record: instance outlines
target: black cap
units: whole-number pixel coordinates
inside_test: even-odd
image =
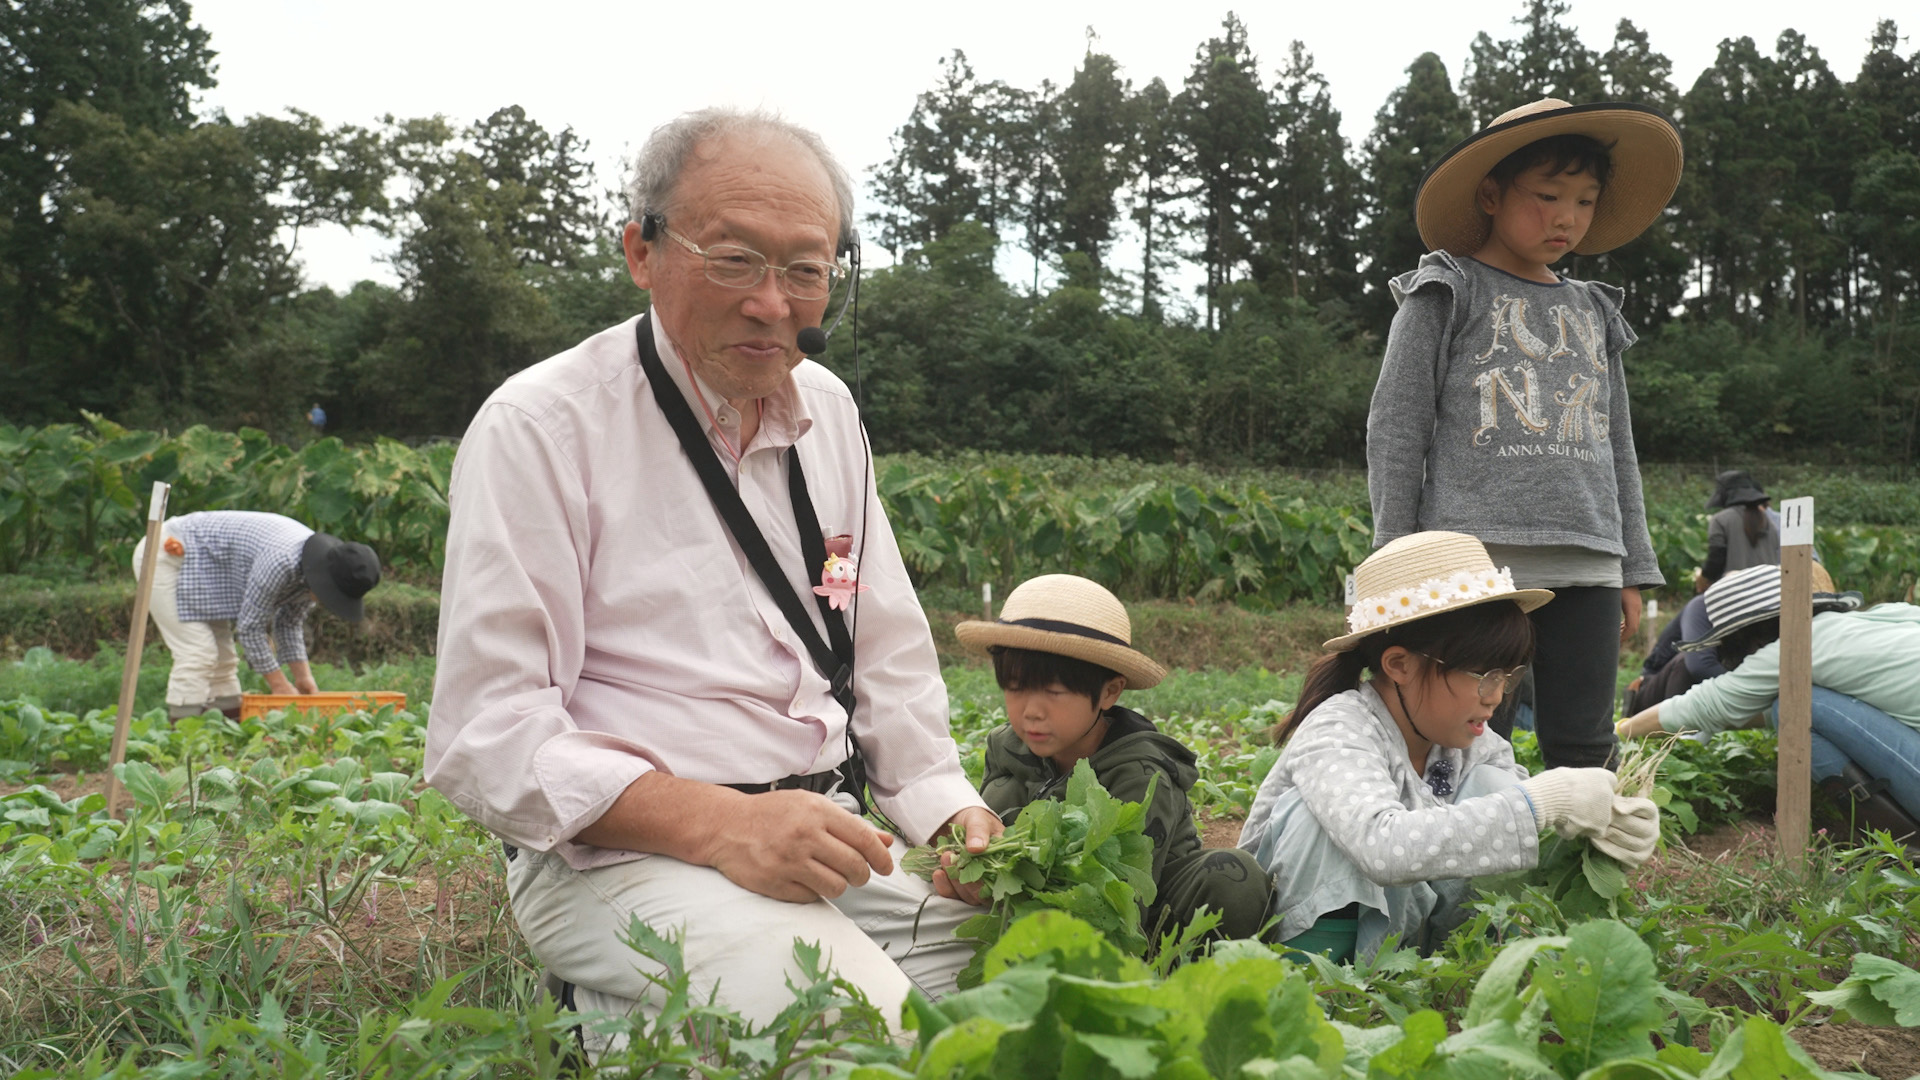
[[[329,534],[316,532],[303,544],[302,571],[309,587],[329,611],[350,622],[360,622],[364,616],[362,597],[378,583],[381,576],[380,563],[374,550],[365,544],[343,541]]]
[[[1716,490],[1707,503],[1707,509],[1713,510],[1767,501],[1770,497],[1745,470],[1727,470],[1716,476]]]

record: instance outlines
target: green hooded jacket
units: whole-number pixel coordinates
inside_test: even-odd
[[[1143,830],[1154,841],[1153,875],[1158,882],[1165,863],[1201,849],[1188,794],[1198,776],[1195,753],[1136,712],[1117,706],[1107,710],[1111,725],[1099,749],[1087,759],[1101,785],[1113,796],[1124,801],[1141,802],[1153,777],[1159,777]],[[1058,770],[1051,760],[1032,755],[1007,723],[989,732],[981,794],[990,808],[1009,824],[1025,805],[1041,798],[1065,798],[1069,775]]]

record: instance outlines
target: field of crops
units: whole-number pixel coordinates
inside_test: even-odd
[[[533,969],[506,910],[499,845],[420,781],[424,709],[231,721],[213,717],[168,724],[158,710],[136,719],[124,779],[134,805],[122,823],[105,818],[99,793],[112,712],[59,712],[36,703],[90,685],[89,665],[41,653],[10,664],[0,735],[0,1067],[31,1076],[552,1076],[564,1073],[570,1020],[537,1002]],[[1920,873],[1901,848],[1824,849],[1801,871],[1752,848],[1718,860],[1675,844],[1609,899],[1557,890],[1543,880],[1506,882],[1440,953],[1391,952],[1360,968],[1283,960],[1264,947],[1237,944],[1173,970],[1119,954],[1092,930],[1060,918],[1017,923],[986,958],[984,987],[912,1015],[910,1037],[892,1040],[901,1018],[877,1016],[822,971],[781,1020],[759,1031],[682,993],[663,1017],[632,1022],[628,1055],[603,1075],[807,1076],[795,1063],[861,1077],[1337,1077],[1341,1076],[1748,1077],[1821,1076],[1803,1041],[1831,1068],[1920,1069],[1909,1027],[1920,1022]],[[1298,681],[1253,670],[1183,673],[1129,699],[1202,755],[1202,818],[1240,814],[1275,753],[1263,737]],[[1735,733],[1683,747],[1664,769],[1670,837],[1714,828],[1768,804],[1774,765],[1767,737]],[[977,775],[985,732],[1001,718],[990,672],[961,667],[947,671],[963,758]],[[673,941],[635,927],[634,947],[671,962]],[[430,686],[431,659],[372,676]]]
[[[877,464],[882,497],[917,585],[932,592],[1006,588],[1036,573],[1063,571],[1094,577],[1127,597],[1231,601],[1261,611],[1299,600],[1337,602],[1345,572],[1370,549],[1371,517],[1360,473],[1307,478],[1261,470],[1219,475],[1177,465],[968,453],[950,458],[882,457]],[[62,577],[124,566],[140,528],[147,489],[157,479],[174,484],[170,512],[245,508],[283,513],[346,538],[371,543],[408,581],[436,582],[447,523],[446,488],[456,446],[444,443],[416,449],[388,439],[353,447],[327,437],[295,450],[248,429],[236,434],[195,427],[176,435],[128,431],[97,417],[91,427],[0,428],[0,573]],[[1820,549],[1836,581],[1880,601],[1905,596],[1920,576],[1920,484],[1785,468],[1759,474],[1780,496],[1815,495]],[[1648,469],[1648,513],[1656,551],[1669,582],[1684,585],[1705,555],[1708,476],[1696,471]]]
[[[499,845],[419,781],[433,659],[401,648],[388,664],[315,668],[323,687],[405,690],[412,708],[325,718],[285,713],[240,723],[213,717],[168,724],[157,709],[136,718],[123,779],[133,805],[123,821],[106,817],[101,793],[121,660],[108,635],[150,482],[174,483],[172,510],[271,509],[378,547],[407,589],[392,590],[426,641],[444,537],[453,444],[276,445],[258,432],[138,432],[92,423],[0,432],[0,590],[84,606],[60,652],[1,627],[0,822],[0,1068],[29,1076],[554,1076],[567,1072],[573,1019],[543,1003],[505,901]],[[983,958],[984,986],[905,1017],[879,1016],[819,968],[781,1020],[759,1031],[678,991],[665,1015],[631,1023],[630,1049],[604,1075],[1030,1077],[1817,1077],[1823,1067],[1906,1077],[1920,1069],[1920,873],[1902,847],[1821,848],[1806,867],[1775,862],[1764,840],[1733,842],[1739,823],[1770,808],[1774,762],[1768,737],[1736,733],[1681,746],[1662,773],[1669,850],[1628,879],[1596,879],[1576,861],[1490,886],[1475,920],[1431,957],[1395,950],[1360,968],[1284,959],[1264,947],[1238,943],[1184,966],[1119,954],[1097,930],[1056,917],[1012,924]],[[1371,528],[1363,475],[1207,470],[1130,462],[970,453],[950,458],[882,457],[878,483],[926,604],[960,611],[1034,573],[1070,569],[1108,582],[1124,595],[1225,623],[1209,600],[1287,616],[1241,615],[1274,628],[1334,602],[1342,573],[1366,552]],[[1228,839],[1276,753],[1264,736],[1298,688],[1298,677],[1249,669],[1185,671],[1130,700],[1201,755],[1195,803],[1214,840]],[[1781,468],[1760,475],[1778,495],[1816,494],[1822,553],[1838,581],[1880,600],[1905,596],[1920,572],[1920,487],[1901,478]],[[1706,469],[1648,469],[1649,516],[1664,570],[1679,582],[1704,555]],[[963,759],[976,776],[1000,700],[985,669],[946,671]],[[159,703],[167,659],[156,649],[140,672],[139,708]],[[630,945],[673,968],[674,941],[636,925]]]

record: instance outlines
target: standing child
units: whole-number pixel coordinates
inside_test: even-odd
[[[1009,720],[988,735],[982,794],[989,807],[1010,824],[1023,807],[1041,798],[1063,798],[1075,765],[1084,758],[1109,794],[1124,801],[1142,802],[1153,785],[1144,831],[1154,841],[1153,870],[1157,895],[1143,922],[1150,939],[1187,924],[1203,905],[1222,916],[1215,936],[1247,939],[1260,933],[1269,919],[1274,883],[1249,853],[1233,849],[1203,849],[1187,793],[1197,779],[1196,755],[1141,714],[1116,704],[1124,689],[1155,686],[1167,673],[1160,665],[1131,646],[1130,621],[1124,606],[1102,585],[1073,575],[1044,575],[1021,584],[1008,597],[998,622],[964,621],[955,628],[961,642],[991,654]]]
[[[1507,568],[1496,569],[1480,542],[1458,533],[1424,532],[1392,540],[1357,567],[1348,634],[1325,643],[1330,652],[1311,667],[1294,711],[1274,733],[1284,749],[1258,791],[1239,841],[1280,882],[1277,935],[1286,945],[1343,959],[1373,957],[1388,934],[1423,951],[1436,946],[1459,921],[1469,879],[1537,866],[1539,830],[1591,838],[1596,847],[1633,867],[1645,861],[1658,841],[1658,812],[1651,800],[1615,796],[1612,773],[1603,768],[1557,768],[1529,778],[1506,740],[1487,725],[1495,709],[1521,676],[1535,645],[1528,614],[1555,597],[1550,591],[1515,588]]]
[[[1534,707],[1540,748],[1547,766],[1602,766],[1616,749],[1611,724],[1619,644],[1638,627],[1641,588],[1663,584],[1647,531],[1621,355],[1637,338],[1620,314],[1621,289],[1560,276],[1550,266],[1567,253],[1598,254],[1627,242],[1657,219],[1677,184],[1683,158],[1678,132],[1666,117],[1644,106],[1610,103],[1577,106],[1546,98],[1510,112],[1449,151],[1428,173],[1418,195],[1416,221],[1430,253],[1389,285],[1400,306],[1393,322],[1368,421],[1368,468],[1376,547],[1420,530],[1452,530],[1476,536],[1522,588],[1552,588],[1558,599],[1535,614]]]

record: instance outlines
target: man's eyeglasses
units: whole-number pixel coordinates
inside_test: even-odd
[[[841,268],[834,263],[820,260],[796,260],[784,266],[772,266],[764,255],[747,247],[733,244],[717,244],[704,249],[662,224],[659,229],[667,236],[702,258],[706,278],[713,283],[730,288],[751,288],[759,284],[770,269],[776,274],[782,291],[794,299],[809,300],[825,299],[830,295],[841,274]]]
[[[1512,694],[1527,670],[1525,664],[1505,671],[1497,669],[1483,673],[1468,672],[1457,668],[1476,680],[1476,687],[1479,701],[1484,704],[1492,704],[1497,694]],[[1417,654],[1444,668],[1449,666],[1447,662],[1426,654]]]

